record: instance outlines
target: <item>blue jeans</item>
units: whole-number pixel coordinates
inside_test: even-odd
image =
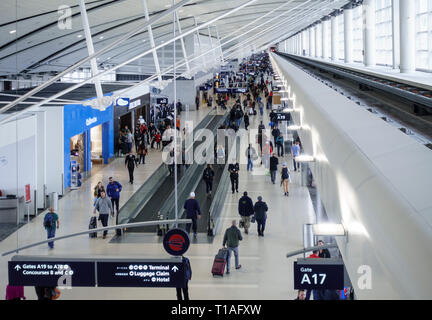
[[[46,229],[47,233],[47,237],[48,239],[56,237],[55,236],[56,228],[48,228]],[[54,241],[50,242],[48,242],[48,244],[50,248],[54,248]]]
[[[262,117],[263,113],[263,108],[259,108],[260,110],[260,114]]]
[[[239,265],[239,254],[238,247],[233,248],[229,247],[226,248],[228,248],[227,265],[227,271],[231,270],[230,269],[230,266],[231,252],[234,252],[235,262],[236,269]]]
[[[276,178],[276,174],[277,170],[272,170],[270,171],[271,175],[271,180],[273,184],[275,184]]]
[[[247,171],[249,171],[249,167],[251,172],[253,168],[253,163],[251,159],[249,157],[247,167]]]

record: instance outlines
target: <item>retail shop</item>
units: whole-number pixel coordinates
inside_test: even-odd
[[[144,95],[134,99],[130,102],[129,106],[114,106],[114,149],[116,153],[119,151],[120,145],[120,132],[127,127],[131,131],[132,135],[134,132],[134,128],[142,119],[149,123],[150,119],[150,94],[148,93]]]
[[[107,164],[109,160],[114,154],[114,135],[113,106],[108,107],[106,110],[102,111],[81,105],[64,105],[64,188],[70,187],[73,188],[79,187],[79,173],[83,176],[89,175],[94,167],[100,165]]]

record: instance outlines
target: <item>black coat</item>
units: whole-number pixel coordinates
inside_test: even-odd
[[[257,201],[254,206],[255,218],[258,220],[263,220],[267,218],[267,216],[266,212],[268,211],[268,207],[266,203],[262,201]]]
[[[277,157],[272,157],[274,156],[270,157],[270,171],[276,171],[277,169],[277,165],[279,164],[278,159]]]
[[[250,216],[254,214],[254,210],[252,200],[247,196],[242,196],[239,201],[239,204],[238,211],[241,216]]]

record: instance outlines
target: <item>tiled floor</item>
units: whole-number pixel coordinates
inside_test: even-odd
[[[286,259],[286,253],[302,247],[302,223],[315,222],[315,215],[307,188],[300,186],[300,173],[293,173],[289,197],[284,197],[278,180],[275,185],[271,184],[269,176],[247,174],[246,165],[241,165],[239,184],[239,191],[248,191],[254,202],[259,194],[269,206],[267,225],[264,239],[257,236],[256,225],[252,225],[249,235],[243,234],[244,238],[240,245],[240,262],[243,267],[239,270],[233,269],[230,275],[226,275],[222,278],[212,276],[210,271],[214,256],[222,244],[223,232],[231,223],[232,219],[238,219],[237,206],[241,193],[232,195],[229,187],[229,191],[222,214],[223,220],[222,232],[216,236],[212,244],[201,242],[192,245],[187,254],[191,261],[194,276],[189,284],[191,299],[295,299],[296,293],[293,289],[293,259]],[[59,203],[59,208],[61,223],[59,234],[66,234],[87,228],[88,220],[92,207],[92,187],[100,180],[106,181],[107,177],[111,175],[123,184],[121,204],[142,184],[156,166],[160,158],[160,153],[151,153],[146,160],[147,165],[136,170],[136,183],[132,186],[127,183],[127,172],[120,158],[85,182],[80,190],[69,193]],[[55,245],[55,249],[50,251],[45,245],[26,250],[19,253],[29,255],[71,256],[92,257],[99,256],[120,257],[159,258],[167,256],[156,236],[154,241],[119,243],[109,243],[110,238],[104,239],[89,239],[86,235],[68,240],[58,241]],[[74,288],[62,291],[62,299],[176,299],[175,289],[125,288]],[[46,238],[40,216],[4,241],[0,243],[0,252],[31,242]],[[7,281],[7,262],[11,256],[0,258],[0,288],[5,288]],[[34,288],[26,287],[25,292],[28,299],[36,299]],[[251,116],[251,128],[257,128],[261,116]],[[191,112],[190,117],[201,118],[206,114],[201,108],[199,112]],[[268,116],[266,112],[264,122],[268,124]]]

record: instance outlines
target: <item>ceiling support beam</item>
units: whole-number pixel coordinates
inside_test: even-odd
[[[89,22],[85,4],[85,0],[79,0],[80,11],[81,13],[82,23],[85,35],[88,53],[90,57],[95,54],[92,37]],[[103,111],[105,109],[102,104],[103,92],[99,77],[94,78],[94,83],[98,101],[98,108]],[[93,76],[97,76],[99,72],[98,70],[96,58],[95,57],[90,60],[91,70]]]
[[[161,83],[162,82],[162,78],[161,73],[159,62],[156,49],[152,51],[154,63],[155,64],[156,72],[158,77],[158,81]],[[155,45],[154,38],[151,25],[152,24],[148,25],[147,29],[149,36],[151,48],[154,49]],[[145,15],[145,19],[147,23],[150,21],[147,3],[147,0],[142,0]]]
[[[180,38],[183,54],[183,55],[186,65],[187,72],[190,73],[190,67],[187,56],[184,40],[183,36],[182,38]],[[182,32],[181,26],[179,18],[177,11],[175,14],[177,22],[179,33],[181,36]],[[174,32],[174,36],[175,38],[175,34]]]

